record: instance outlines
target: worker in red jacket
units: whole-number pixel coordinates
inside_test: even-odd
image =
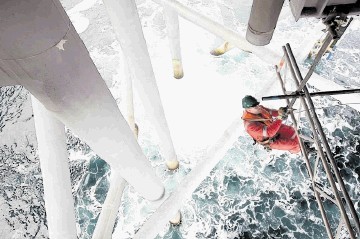
[[[281,122],[287,118],[288,112],[287,107],[282,107],[278,110],[269,109],[259,104],[259,103],[253,96],[247,95],[242,99],[242,103],[244,110],[245,108],[242,118],[244,121],[244,125],[245,129],[250,136],[258,143],[262,145],[269,150],[274,149],[283,150],[287,150],[291,153],[296,153],[300,152],[300,147],[298,138],[296,133],[293,127],[286,125]]]

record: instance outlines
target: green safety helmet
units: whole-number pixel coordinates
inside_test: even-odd
[[[247,95],[242,99],[242,104],[243,108],[248,108],[253,107],[259,105],[259,103],[253,96]]]

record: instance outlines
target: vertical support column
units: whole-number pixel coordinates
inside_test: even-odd
[[[143,33],[135,2],[134,0],[121,1],[113,0],[103,0],[114,28],[115,32],[131,68],[134,78],[134,83],[146,111],[149,116],[149,120],[153,124],[160,139],[160,147],[169,169],[176,169],[179,165],[172,141],[162,105],[150,59]]]
[[[273,35],[284,1],[285,0],[265,0],[267,1],[259,0],[253,0],[253,3],[247,29],[246,38],[250,43],[258,46],[262,46],[267,45],[270,41]]]
[[[134,187],[141,195],[150,200],[158,200],[164,196],[164,187],[142,151],[129,127],[123,117],[114,99],[91,59],[87,50],[58,0],[14,0],[12,1],[0,1],[0,16],[7,21],[0,21],[0,68],[13,75],[16,81],[32,93],[49,111],[83,140],[102,158],[110,164],[112,171],[117,170],[126,181]]]
[[[68,153],[66,149],[66,142],[65,129],[63,124],[52,116],[36,98],[32,97],[32,101],[34,116],[40,162],[43,179],[46,215],[48,223],[49,237],[55,239],[70,238],[77,238],[76,229],[76,224],[74,208],[74,201],[72,195],[70,176],[68,161]]]
[[[172,57],[172,61],[174,76],[174,78],[179,79],[181,79],[184,75],[183,71],[181,55],[180,37],[179,22],[178,14],[171,8],[164,5],[163,9],[164,15],[166,22],[166,26],[169,42],[170,49]]]

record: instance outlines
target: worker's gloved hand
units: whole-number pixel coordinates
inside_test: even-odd
[[[277,118],[282,120],[286,120],[288,116],[289,111],[288,108],[289,107],[280,107],[278,111],[278,115],[279,114]]]
[[[278,111],[278,114],[281,115],[288,114],[289,112],[288,107],[280,107]]]
[[[288,118],[288,114],[282,114],[284,115],[280,115],[276,118],[282,120],[286,120]]]

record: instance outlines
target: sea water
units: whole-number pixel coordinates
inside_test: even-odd
[[[156,134],[148,121],[140,103],[135,98],[136,118],[140,127],[139,144],[169,192],[173,191],[204,156],[206,152],[241,111],[241,99],[245,94],[252,93],[256,95],[262,86],[274,78],[273,68],[251,54],[235,49],[218,58],[208,55],[216,40],[214,36],[180,18],[182,51],[185,77],[179,81],[173,80],[162,11],[157,5],[149,1],[138,1],[138,7],[165,111],[180,164],[180,168],[174,172],[166,170]],[[258,145],[253,145],[250,137],[241,132],[215,167],[180,208],[183,223],[179,226],[164,225],[157,238],[318,238],[327,237],[305,164],[299,155],[292,155],[286,152],[267,152]],[[0,167],[1,185],[0,210],[3,215],[0,220],[0,238],[48,238],[47,225],[44,207],[42,180],[36,149],[36,140],[29,94],[24,88],[18,87],[1,87],[0,144]],[[70,156],[70,169],[79,238],[91,238],[109,186],[110,167],[83,142],[67,129],[67,145]],[[315,105],[331,147],[332,152],[356,210],[360,214],[359,204],[360,160],[359,112],[331,98],[314,98]],[[76,4],[62,1],[69,15],[89,50],[90,54],[121,108],[121,66],[122,56],[101,1],[85,1]],[[356,44],[359,34],[359,21],[355,20],[338,45],[331,58],[322,61],[316,72],[347,87],[359,86],[359,51]],[[142,198],[128,185],[124,191],[112,238],[131,238],[157,207]],[[295,48],[301,46],[303,38],[310,37],[314,21],[305,19],[295,24],[286,10],[281,16],[272,44],[280,50],[281,45],[288,41]],[[184,1],[183,3],[204,14],[220,21],[220,9],[227,9],[231,2],[224,1],[218,6],[213,1]],[[232,21],[239,32],[244,31],[251,5],[241,1],[242,10],[233,11],[227,22]],[[328,218],[332,228],[336,228],[340,217],[339,210],[328,200],[324,200],[324,207],[330,213]],[[323,168],[320,163],[317,183],[326,191],[330,186],[326,180]],[[303,132],[308,133],[309,126],[302,112],[301,123]],[[275,107],[284,102],[263,102]],[[310,159],[314,165],[316,158],[313,154]],[[348,238],[344,231],[341,238]],[[91,36],[100,36],[100,40]]]

